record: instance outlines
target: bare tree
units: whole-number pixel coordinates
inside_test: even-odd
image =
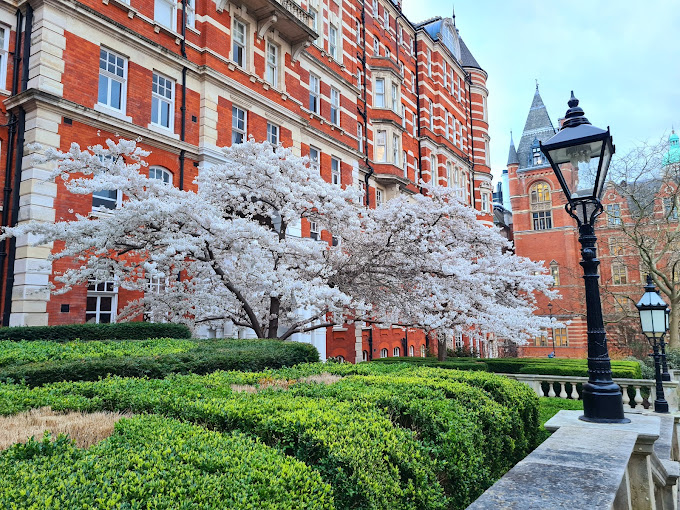
[[[680,318],[680,227],[678,207],[680,203],[680,161],[670,156],[668,141],[664,139],[656,143],[642,143],[626,154],[613,161],[610,176],[611,180],[605,193],[605,201],[608,218],[607,224],[621,240],[621,246],[614,248],[614,256],[621,258],[621,263],[629,266],[637,262],[642,282],[648,273],[671,309],[669,338],[670,348],[680,348],[679,328]],[[614,297],[622,304],[626,299],[634,301],[638,294]],[[634,309],[627,305],[628,309],[634,313]]]

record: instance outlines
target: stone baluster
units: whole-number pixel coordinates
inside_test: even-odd
[[[548,398],[549,397],[556,397],[556,393],[555,393],[553,381],[547,381],[549,386]]]
[[[542,387],[542,382],[540,381],[538,381],[537,386],[538,392],[538,396],[540,397],[544,397],[545,395],[545,394]]]
[[[560,385],[561,389],[559,394],[560,398],[565,399],[569,398],[566,392],[566,386],[565,382],[560,382]]]
[[[641,395],[640,387],[641,386],[638,385],[634,386],[635,390],[635,398],[634,396],[635,407],[637,408],[642,405],[643,399]]]
[[[627,385],[620,385],[622,393],[623,405],[629,407],[630,407],[630,398],[627,391],[628,387]]]
[[[577,388],[577,383],[575,382],[571,382],[572,386],[571,395],[570,394],[571,399],[578,400],[579,398],[579,394]]]

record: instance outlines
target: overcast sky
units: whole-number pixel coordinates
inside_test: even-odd
[[[629,0],[583,0],[557,1],[535,0],[457,0],[455,4],[456,24],[463,39],[481,66],[488,73],[490,137],[492,170],[496,179],[507,163],[510,129],[518,144],[535,89],[535,78],[539,83],[539,89],[553,123],[566,112],[568,99],[572,88],[591,123],[602,128],[610,126],[617,153],[622,154],[640,140],[655,139],[670,134],[671,124],[680,130],[680,0],[648,0],[644,2]],[[440,0],[403,0],[403,11],[415,23],[434,16],[450,16],[454,3]]]

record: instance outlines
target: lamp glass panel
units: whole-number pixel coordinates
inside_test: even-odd
[[[602,174],[599,176],[599,180],[597,183],[596,195],[595,196],[599,199],[602,195],[604,189],[604,185],[606,181],[606,175],[610,162],[612,155],[611,149],[611,145],[605,142],[604,147],[604,151],[601,158],[601,162],[598,163],[601,169]]]
[[[570,190],[573,197],[596,197],[602,186],[596,187],[596,181],[603,141],[599,140],[588,143],[553,149],[549,151],[550,156],[553,162],[558,165],[562,164],[569,163],[577,173],[576,183],[574,190]],[[601,180],[604,181],[603,175]]]
[[[653,327],[652,310],[640,310],[639,312],[642,330],[645,335],[649,336],[653,336]]]
[[[654,328],[653,333],[655,337],[661,337],[665,332],[665,321],[666,323],[665,314],[665,309],[658,309],[652,310],[652,314],[653,328]]]

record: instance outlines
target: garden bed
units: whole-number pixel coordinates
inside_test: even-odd
[[[0,502],[4,507],[42,505],[47,497],[65,507],[79,498],[97,497],[133,506],[160,505],[186,507],[228,508],[251,508],[248,494],[260,494],[256,508],[363,508],[386,509],[417,508],[464,508],[538,443],[538,399],[529,387],[494,374],[415,367],[409,365],[316,363],[264,372],[218,372],[208,375],[176,375],[163,379],[111,377],[93,382],[60,382],[32,388],[25,385],[0,384],[0,414],[7,415],[47,406],[58,412],[115,412],[154,416],[120,420],[112,437],[84,451],[64,442],[36,442],[0,453],[0,470],[13,466],[0,484]],[[106,489],[96,485],[57,491],[57,481],[81,478],[111,481]],[[262,471],[273,477],[271,493],[258,484]],[[253,479],[245,482],[243,470],[253,461]],[[237,453],[244,449],[252,454],[240,465]],[[148,489],[157,473],[159,490]],[[131,478],[143,481],[135,485],[124,482]],[[298,483],[301,478],[311,480],[303,487]],[[16,484],[30,489],[25,494]],[[225,489],[212,489],[223,482]],[[194,491],[194,484],[206,490]]]

